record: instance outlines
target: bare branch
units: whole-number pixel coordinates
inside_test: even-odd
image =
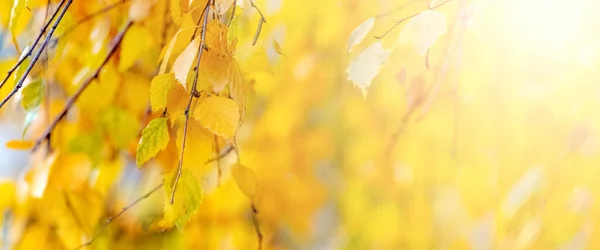
[[[118,218],[130,209],[141,201],[147,198],[152,194],[160,189],[164,184],[165,183],[161,183],[155,187],[144,195],[125,207],[123,207],[121,211],[115,215],[108,218],[107,220],[100,230],[87,242],[77,247],[76,250],[82,248],[86,246],[90,246],[106,229],[110,224],[110,223]]]
[[[69,98],[66,102],[65,107],[61,111],[55,118],[51,124],[46,130],[40,138],[34,143],[33,151],[35,151],[45,139],[47,139],[52,131],[57,125],[60,120],[65,116],[70,109],[75,103],[75,102],[83,92],[99,74],[102,69],[107,63],[111,57],[116,51],[120,44],[125,34],[134,22],[128,21],[125,26],[117,35],[113,40],[112,44],[108,51],[107,55],[102,63],[91,76],[84,81],[74,95]]]
[[[16,64],[8,71],[7,75],[0,84],[1,89],[10,77],[13,72],[30,56],[42,37],[50,25],[52,21],[56,16],[59,12],[61,8],[67,0],[62,0],[59,4],[57,8],[53,13],[51,17],[45,24],[40,31],[38,35],[31,46],[28,50],[25,55],[21,56]],[[62,14],[61,17],[56,21],[60,22],[60,18],[62,18]],[[43,51],[42,47],[38,53],[38,55],[42,49]],[[63,10],[63,15],[64,13],[67,10]],[[46,40],[49,39],[47,35]],[[55,26],[57,25],[56,23]],[[52,34],[47,34],[50,35]],[[0,107],[2,106],[1,104]]]
[[[112,222],[116,220],[127,211],[132,208],[143,200],[148,198],[162,187],[164,186],[164,182],[159,184],[151,190],[125,207],[122,208],[120,212],[108,218],[100,230],[87,242],[76,248],[79,249],[86,246],[90,246],[106,229]],[[205,164],[207,164],[213,161],[216,161],[226,156],[230,152],[231,152],[233,148],[229,148],[229,149],[222,153],[217,157],[213,159],[208,160]],[[256,211],[255,207],[253,211]]]
[[[184,110],[185,117],[181,150],[181,155],[179,161],[178,169],[176,177],[173,186],[172,194],[171,195],[170,204],[174,204],[174,198],[178,182],[180,177],[182,173],[182,169],[184,154],[185,147],[187,134],[187,128],[189,120],[189,113],[192,101],[195,96],[196,88],[198,80],[198,72],[205,42],[207,25],[208,21],[209,11],[210,4],[209,6],[208,1],[204,11],[204,18],[201,36],[201,42],[198,49],[196,64],[194,69],[195,73],[193,84],[190,90],[190,96],[185,111]]]

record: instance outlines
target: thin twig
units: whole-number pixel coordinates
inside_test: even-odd
[[[41,53],[46,47],[55,30],[65,14],[67,10],[70,6],[73,0],[68,0],[68,1],[63,9],[41,45],[39,50],[34,56],[32,60],[18,82],[10,93],[0,103],[0,108],[13,96],[22,86],[26,78],[41,55]]]
[[[1,89],[10,77],[11,75],[25,60],[27,58],[32,54],[32,52],[35,48],[51,23],[54,18],[55,18],[62,6],[66,1],[67,0],[62,0],[59,4],[56,10],[53,12],[52,17],[48,20],[40,31],[38,35],[31,46],[28,50],[25,55],[21,56],[16,64],[8,71],[7,75],[0,84]]]
[[[121,211],[115,215],[108,218],[107,220],[100,230],[87,242],[79,246],[77,249],[79,249],[85,246],[90,246],[94,241],[96,239],[103,233],[110,224],[121,216],[130,209],[136,205],[143,200],[147,198],[154,193],[164,186],[164,181],[155,187],[151,190],[125,207],[123,207]],[[233,149],[231,148],[214,159],[208,160],[205,164],[218,160],[226,156]]]
[[[49,136],[52,131],[57,125],[60,120],[64,117],[80,96],[83,92],[99,74],[102,69],[108,62],[111,57],[116,51],[122,41],[125,34],[134,22],[128,21],[125,26],[117,35],[113,40],[112,44],[108,51],[107,55],[102,63],[96,70],[91,77],[87,78],[81,85],[74,95],[69,98],[66,102],[65,107],[61,111],[55,118],[51,124],[42,135],[34,144],[33,151],[35,151],[44,140]]]
[[[204,49],[203,49],[205,41],[207,25],[209,13],[208,13],[210,4],[209,6],[208,2],[204,10],[204,19],[201,36],[201,42],[199,46],[198,51],[196,65],[194,69],[195,73],[193,84],[190,90],[190,96],[184,113],[185,117],[181,150],[181,155],[179,161],[178,169],[176,177],[173,186],[170,202],[171,206],[174,202],[174,198],[178,182],[180,177],[182,173],[182,169],[184,154],[185,147],[187,134],[187,128],[189,120],[189,113],[192,101],[195,95],[198,78],[198,73],[201,59]]]
[[[410,19],[422,13],[423,12],[420,12],[401,19],[397,21],[394,25],[381,35],[377,36],[374,37],[377,39],[382,39],[389,33],[405,21]],[[432,6],[427,9],[429,10],[434,10],[454,0],[448,0],[435,6]]]
[[[258,249],[260,250],[262,249],[262,245],[263,237],[260,227],[258,219],[258,211],[254,203],[251,204],[253,222],[255,230],[257,235],[258,241]]]
[[[212,162],[217,161],[223,158],[233,151],[234,149],[235,148],[231,146],[224,151],[219,154],[219,155],[208,160],[207,163],[211,163]]]
[[[90,246],[106,229],[110,224],[110,223],[118,218],[130,209],[141,201],[147,198],[152,194],[160,189],[164,184],[165,183],[161,183],[155,187],[144,195],[125,207],[123,207],[121,211],[115,215],[108,218],[107,220],[100,230],[87,242],[77,247],[76,250],[82,248],[86,246]]]
[[[61,36],[62,37],[66,36],[69,33],[79,26],[91,20],[96,17],[105,13],[119,6],[128,2],[130,0],[120,0],[108,5],[105,7],[86,16],[78,20],[77,22],[66,29]]]

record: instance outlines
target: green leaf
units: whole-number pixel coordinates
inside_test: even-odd
[[[177,169],[175,169],[173,173],[169,175],[165,181],[165,191],[166,197],[165,199],[164,222],[170,225],[174,224],[179,230],[183,230],[184,225],[185,226],[192,216],[199,208],[203,198],[202,188],[196,177],[188,170],[184,169],[178,181],[175,194],[174,201],[172,205],[170,203],[173,187],[177,173]]]
[[[156,118],[149,123],[147,127],[143,130],[142,135],[137,147],[136,156],[136,162],[139,167],[159,152],[163,150],[167,147],[169,140],[168,122],[168,118]]]
[[[102,112],[101,117],[101,123],[103,127],[105,132],[108,136],[114,146],[118,148],[125,148],[131,140],[132,140],[136,137],[139,130],[140,124],[138,120],[130,113],[126,111],[116,107],[109,107]]]
[[[103,145],[103,139],[101,134],[99,130],[94,130],[94,131],[81,134],[73,137],[68,143],[67,149],[71,153],[82,153],[88,156],[94,164],[98,163],[102,161],[102,150],[101,145]]]
[[[23,125],[23,130],[21,135],[21,139],[23,139],[32,123],[37,116],[39,109],[34,109],[32,110],[31,110],[26,113]]]
[[[165,74],[160,74],[156,76],[152,79],[150,90],[150,102],[153,113],[154,112],[158,111],[166,107],[167,103],[168,96],[168,92],[175,83],[174,73],[167,73]]]
[[[44,87],[41,78],[30,83],[23,88],[22,93],[23,97],[21,101],[22,106],[26,111],[30,111],[39,107],[43,98],[44,94]]]

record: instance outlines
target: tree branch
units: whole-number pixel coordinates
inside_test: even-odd
[[[262,250],[262,246],[263,236],[260,227],[258,219],[258,211],[254,203],[251,204],[253,222],[256,234],[257,234],[258,242],[258,249],[261,250]]]
[[[401,19],[397,21],[394,25],[381,35],[377,36],[374,37],[377,39],[382,39],[389,33],[405,21],[410,19],[422,13],[423,12],[420,12]],[[431,6],[427,9],[430,10],[434,10],[448,3],[454,1],[452,0],[448,0],[435,6]]]
[[[57,126],[58,122],[65,116],[70,109],[75,103],[75,102],[83,92],[99,74],[101,70],[107,63],[111,57],[116,51],[117,48],[120,44],[125,34],[134,22],[128,21],[124,28],[120,31],[114,39],[106,57],[100,66],[96,70],[91,77],[87,78],[81,85],[74,95],[69,98],[66,103],[64,108],[61,111],[55,118],[51,124],[46,130],[40,138],[36,141],[32,150],[35,151],[46,138],[48,138],[53,129]]]
[[[80,19],[74,24],[67,28],[63,33],[61,37],[65,36],[76,28],[82,24],[87,22],[98,16],[107,12],[119,6],[128,2],[130,0],[120,0],[108,5],[105,7],[86,16]]]
[[[164,182],[159,184],[151,190],[125,207],[123,207],[121,211],[115,215],[108,218],[106,222],[98,232],[98,233],[93,236],[89,241],[81,245],[77,249],[83,248],[82,247],[91,245],[94,241],[96,239],[103,233],[110,224],[121,216],[130,209],[136,205],[141,201],[147,198],[154,193],[164,186]],[[218,156],[205,162],[207,164],[213,161],[216,161],[228,155],[233,149],[231,146],[230,148],[222,153]],[[256,209],[253,204],[253,212],[257,214],[258,213]],[[258,221],[254,222],[258,224]],[[262,239],[262,234],[261,237]]]
[[[190,90],[190,95],[187,106],[184,112],[185,116],[183,131],[183,136],[181,150],[181,155],[179,161],[178,170],[173,186],[170,202],[171,206],[174,202],[174,198],[178,182],[180,177],[182,173],[182,169],[184,154],[185,147],[187,134],[187,128],[189,120],[189,113],[192,101],[195,95],[198,78],[198,72],[202,55],[203,54],[206,35],[207,23],[208,23],[209,9],[210,6],[208,2],[203,12],[204,18],[201,36],[201,42],[199,46],[195,68],[195,75],[194,79],[193,84]]]
[[[34,41],[32,45],[28,50],[25,55],[21,56],[16,64],[8,71],[7,75],[0,84],[1,89],[10,77],[13,72],[30,56],[44,34],[50,25],[50,24],[59,12],[61,8],[67,0],[62,0],[59,4],[57,8],[53,13],[51,17],[45,24]],[[42,51],[43,51],[51,37],[54,31],[60,22],[66,11],[73,0],[69,0],[67,4],[56,21],[51,30],[47,35],[44,41],[39,50],[34,57],[34,60],[30,64],[27,69],[27,70],[21,78],[19,82],[15,87],[11,93],[0,104],[0,109],[8,100],[13,95],[14,95],[21,86],[24,80],[31,69],[40,56]]]
[[[164,184],[165,183],[161,183],[155,187],[144,195],[125,207],[123,207],[121,211],[115,215],[108,218],[107,220],[100,230],[87,242],[77,247],[76,250],[82,248],[86,246],[90,246],[106,229],[110,223],[118,218],[130,209],[141,201],[147,198],[152,194],[160,189]]]

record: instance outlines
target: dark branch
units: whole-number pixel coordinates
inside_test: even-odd
[[[260,250],[262,249],[262,245],[263,237],[260,227],[258,219],[258,211],[254,203],[251,204],[253,222],[256,234],[257,234],[258,242],[258,249]]]
[[[79,97],[95,78],[97,78],[101,70],[107,63],[111,57],[116,51],[120,44],[124,36],[127,31],[131,26],[133,22],[132,21],[128,21],[124,28],[121,30],[113,40],[112,44],[108,51],[108,53],[101,65],[95,71],[92,76],[86,79],[75,93],[75,94],[68,99],[64,107],[61,111],[56,117],[40,138],[34,143],[33,151],[35,151],[45,139],[47,139],[52,131],[57,125],[59,121],[63,118],[74,104]]]
[[[198,78],[198,72],[202,55],[204,50],[203,48],[205,43],[207,24],[208,23],[209,9],[210,6],[208,2],[204,10],[204,18],[201,36],[201,42],[198,49],[196,64],[194,69],[195,73],[193,84],[190,90],[190,96],[184,114],[185,114],[185,118],[183,130],[183,136],[181,150],[181,155],[179,161],[178,169],[176,177],[173,186],[170,202],[171,206],[174,202],[174,198],[178,182],[180,177],[182,173],[182,169],[184,154],[185,147],[187,135],[187,128],[189,120],[189,113],[192,101],[195,95]]]
[[[13,72],[30,56],[44,34],[50,25],[52,21],[56,16],[66,1],[67,0],[62,0],[55,11],[53,13],[51,17],[45,24],[41,30],[31,46],[25,54],[21,56],[16,64],[8,71],[7,75],[0,84],[1,89],[10,77]],[[59,18],[55,23],[52,28],[51,32],[47,34],[46,38],[40,49],[36,54],[35,61],[41,55],[41,51],[44,49],[56,27],[62,18],[68,7],[68,4],[63,10]],[[6,97],[6,101],[2,101],[2,104],[0,104],[0,109],[4,104],[10,97]],[[31,61],[30,66],[35,62]],[[70,0],[69,3],[70,4],[72,0]],[[14,89],[13,92],[17,92]],[[28,66],[29,71],[30,70]]]

